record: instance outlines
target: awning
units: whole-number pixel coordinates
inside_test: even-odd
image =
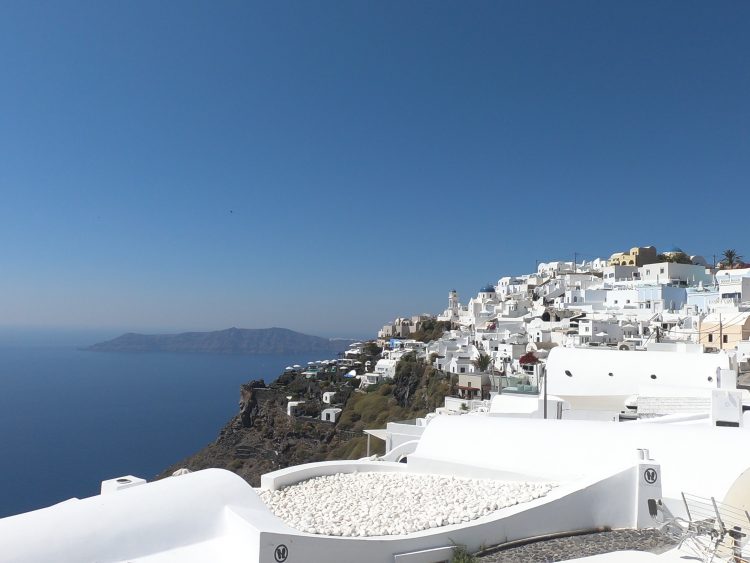
[[[387,430],[385,429],[367,429],[363,431],[365,432],[364,433],[385,441],[387,437]]]

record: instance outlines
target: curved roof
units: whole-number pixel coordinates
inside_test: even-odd
[[[480,291],[480,292],[489,293],[493,293],[495,292],[495,288],[493,285],[489,284],[486,284]]]

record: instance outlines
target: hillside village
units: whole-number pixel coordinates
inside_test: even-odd
[[[352,391],[388,396],[405,381],[405,374],[411,377],[410,393],[435,378],[445,381],[443,404],[434,408],[441,397],[430,396],[431,409],[413,408],[410,416],[422,417],[430,410],[441,412],[489,411],[491,399],[500,394],[538,397],[552,349],[681,352],[671,358],[673,366],[696,359],[691,354],[732,351],[740,378],[747,372],[750,355],[750,268],[733,249],[725,252],[723,260],[711,266],[703,256],[689,255],[678,248],[660,253],[651,245],[580,263],[561,261],[539,263],[536,272],[499,278],[495,284],[486,284],[464,305],[455,290],[450,290],[446,309],[437,315],[425,314],[399,318],[381,327],[374,341],[354,343],[336,359],[311,362],[306,366],[290,366],[272,387],[282,386],[290,394],[285,404],[286,416],[320,420],[357,433],[394,421],[395,412],[382,403],[375,417],[345,412]],[[607,362],[622,362],[620,355],[607,356]],[[399,407],[412,406],[408,401],[401,401]]]
[[[734,252],[732,261],[712,267],[701,256],[689,256],[678,249],[660,254],[652,247],[640,247],[592,261],[539,263],[536,273],[502,277],[494,284],[487,284],[464,305],[455,290],[450,290],[446,309],[437,315],[425,314],[397,319],[381,328],[375,340],[354,343],[334,358],[290,366],[271,384],[256,380],[243,386],[239,414],[223,429],[215,443],[164,472],[163,476],[178,468],[227,467],[255,484],[265,472],[309,461],[358,458],[384,452],[421,434],[431,417],[441,414],[481,413],[543,417],[566,418],[610,420],[711,409],[710,388],[719,384],[705,377],[708,363],[734,369],[740,380],[747,373],[750,354],[750,270]],[[595,409],[579,398],[589,393],[597,399]],[[602,385],[602,376],[608,374],[607,385],[626,385],[615,390]],[[718,355],[719,351],[732,353],[732,364]],[[669,396],[672,384],[680,387],[677,398]],[[595,363],[586,355],[598,351]]]
[[[461,398],[486,399],[508,386],[515,391],[537,392],[540,366],[554,347],[630,350],[736,350],[741,367],[745,367],[750,351],[750,270],[733,250],[725,252],[725,260],[712,267],[703,256],[691,256],[678,249],[660,253],[651,245],[615,253],[608,259],[597,259],[578,263],[561,261],[540,263],[535,273],[501,277],[496,284],[487,284],[464,305],[455,290],[449,291],[447,308],[435,317],[424,315],[398,319],[379,330],[377,343],[384,348],[384,358],[375,365],[375,375],[366,376],[366,384],[378,382],[377,376],[392,377],[397,360],[406,352],[414,350],[439,370],[459,376],[458,391]],[[426,343],[408,338],[425,324],[435,321],[452,327],[438,339]]]

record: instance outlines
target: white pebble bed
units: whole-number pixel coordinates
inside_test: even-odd
[[[361,472],[317,477],[276,491],[259,490],[260,497],[273,513],[295,529],[308,533],[335,536],[369,536],[402,535],[438,527],[472,521],[500,509],[545,496],[557,484],[542,482],[507,481],[461,478],[433,475],[380,472]]]

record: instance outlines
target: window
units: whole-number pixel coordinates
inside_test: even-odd
[[[465,373],[465,367],[461,367],[460,369],[460,373]]]
[[[723,343],[728,343],[728,335],[724,334],[726,335],[723,335]]]
[[[664,274],[664,268],[660,268],[660,274]]]
[[[708,342],[713,342],[713,334],[709,333],[708,336]]]

